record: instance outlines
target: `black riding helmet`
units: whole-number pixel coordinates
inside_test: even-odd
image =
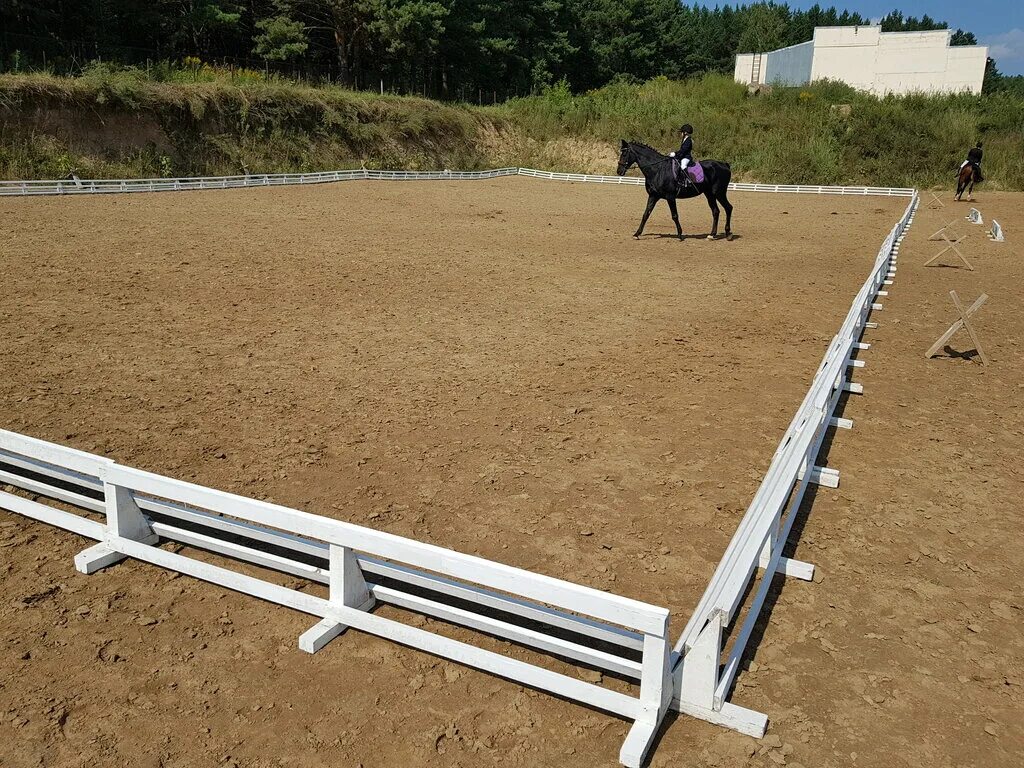
[[[680,132],[692,135],[693,133],[693,128],[689,123],[681,125]]]

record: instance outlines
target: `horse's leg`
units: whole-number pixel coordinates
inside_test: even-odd
[[[731,225],[731,218],[733,207],[727,196],[727,189],[722,191],[718,198],[719,202],[725,210],[726,214],[725,233],[725,237],[730,240],[732,236]]]
[[[633,237],[639,239],[642,234],[648,220],[659,198],[650,193],[647,205],[639,226]]]
[[[671,197],[666,199],[670,209],[671,215],[677,230],[677,235],[681,241],[684,239],[677,209],[677,203],[676,199]]]
[[[707,239],[712,240],[716,238],[717,236],[720,211],[712,190],[709,188],[705,193],[705,195],[713,216],[713,223],[712,230]]]

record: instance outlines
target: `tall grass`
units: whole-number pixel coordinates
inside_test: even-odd
[[[679,83],[659,78],[640,85],[614,84],[586,94],[573,95],[562,85],[543,94],[506,103],[497,111],[534,138],[548,141],[564,135],[587,136],[603,142],[616,142],[619,138],[638,139],[667,150],[678,144],[678,127],[683,121],[695,125],[695,144],[698,156],[729,161],[737,178],[785,183],[868,184],[891,186],[948,184],[952,172],[976,140],[984,140],[986,174],[994,187],[1024,189],[1024,101],[1007,94],[942,96],[874,97],[839,83],[821,83],[802,88],[777,88],[766,94],[753,96],[727,76],[711,75]]]

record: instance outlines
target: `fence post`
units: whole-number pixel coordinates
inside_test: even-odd
[[[104,480],[103,484],[107,519],[106,523],[105,540],[77,554],[74,559],[75,569],[82,573],[88,575],[121,561],[127,557],[113,546],[117,539],[128,539],[148,544],[155,544],[158,540],[149,523],[137,505],[130,489],[112,484]]]
[[[640,768],[646,755],[671,704],[673,691],[670,662],[671,658],[668,633],[669,620],[667,615],[660,634],[644,634],[640,690],[640,710],[620,750],[619,761],[630,768]]]
[[[370,595],[361,570],[354,553],[350,548],[330,543],[329,552],[329,600],[332,604],[367,611],[375,605],[375,599]],[[326,617],[299,637],[299,648],[311,654],[315,653],[341,634],[349,627],[330,617]]]
[[[679,667],[680,671],[676,693],[681,704],[707,711],[715,709],[715,693],[718,683],[724,615],[721,610],[717,608],[699,634],[691,647],[682,649],[683,656]]]

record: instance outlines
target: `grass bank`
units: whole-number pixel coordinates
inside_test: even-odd
[[[0,176],[7,178],[60,178],[73,171],[86,178],[234,174],[248,172],[308,171],[358,166],[400,168],[483,167],[489,159],[479,154],[477,137],[486,119],[465,107],[423,99],[366,94],[333,87],[310,87],[287,82],[253,80],[235,83],[225,79],[191,83],[156,82],[140,71],[96,71],[75,79],[42,75],[0,76]]]
[[[359,166],[416,169],[445,167],[467,169],[511,164],[594,173],[613,173],[619,138],[640,139],[667,151],[678,143],[677,128],[684,121],[694,124],[697,156],[730,161],[736,179],[796,183],[946,186],[967,148],[980,138],[985,142],[986,174],[993,188],[1024,189],[1024,100],[1011,95],[875,98],[833,82],[751,96],[727,76],[713,75],[681,82],[659,78],[643,84],[618,83],[578,96],[559,86],[539,95],[484,108],[249,77],[239,78],[207,73],[199,82],[156,80],[143,71],[94,69],[74,80],[43,75],[0,76],[0,176],[7,178],[62,177],[73,171],[84,177],[203,175],[318,170]]]

